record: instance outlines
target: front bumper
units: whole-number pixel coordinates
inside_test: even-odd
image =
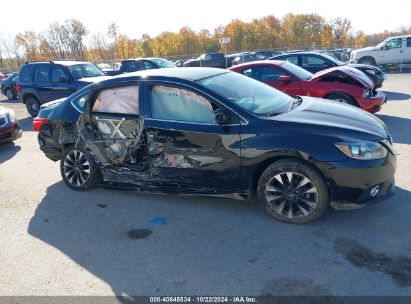
[[[356,99],[361,109],[373,113],[375,113],[381,110],[383,104],[387,102],[388,101],[387,97],[385,93],[378,90],[376,95],[371,97],[357,97]]]
[[[394,186],[394,176],[396,168],[396,157],[389,152],[385,159],[365,161],[352,159],[348,159],[342,162],[333,162],[316,164],[317,166],[325,176],[327,180],[332,198],[333,207],[341,207],[339,209],[350,209],[357,208],[372,204],[385,199],[392,194]],[[371,191],[378,185],[379,190],[376,194]]]
[[[10,122],[0,127],[0,143],[3,143],[13,141],[21,137],[22,135],[22,131],[17,121],[14,123]]]

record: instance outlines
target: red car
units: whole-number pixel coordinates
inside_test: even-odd
[[[371,79],[362,72],[356,69],[346,66],[340,66],[327,69],[313,74],[289,62],[283,61],[255,61],[257,62],[247,63],[230,68],[230,70],[243,74],[265,83],[275,88],[290,94],[316,97],[334,100],[353,105],[359,107],[364,110],[374,113],[379,111],[387,99],[385,93],[374,90],[374,84]]]

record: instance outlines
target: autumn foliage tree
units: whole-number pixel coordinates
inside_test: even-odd
[[[105,33],[89,33],[83,23],[79,20],[71,19],[61,23],[57,22],[51,23],[47,29],[42,32],[38,33],[29,30],[11,37],[0,37],[0,67],[8,66],[15,70],[23,61],[65,59],[72,58],[96,62],[103,61],[111,61],[128,58],[158,56],[162,57],[183,58],[193,57],[205,52],[224,51],[224,47],[218,43],[221,37],[230,37],[231,41],[227,46],[227,52],[232,52],[263,49],[287,50],[294,49],[318,49],[346,47],[363,47],[371,44],[375,44],[390,36],[401,34],[411,34],[411,27],[403,28],[397,33],[386,31],[376,34],[368,35],[361,31],[353,33],[350,20],[343,18],[329,20],[317,14],[287,14],[281,19],[271,15],[245,22],[238,19],[233,20],[224,26],[219,26],[213,30],[203,29],[197,32],[188,26],[184,26],[177,32],[165,31],[154,37],[144,34],[138,39],[132,38],[121,32],[119,26],[115,23],[110,24]]]

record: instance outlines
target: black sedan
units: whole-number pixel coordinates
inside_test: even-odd
[[[307,97],[293,97],[248,77],[222,69],[198,68],[175,68],[153,70],[123,75],[88,86],[68,98],[43,105],[38,117],[34,119],[34,128],[39,131],[38,137],[40,148],[49,159],[60,161],[61,175],[67,186],[75,190],[88,190],[101,183],[126,184],[145,191],[234,197],[247,199],[255,196],[271,216],[278,220],[293,223],[307,223],[321,216],[331,202],[334,207],[349,208],[372,204],[391,192],[396,164],[396,156],[391,138],[384,123],[374,116],[349,105]]]
[[[0,84],[1,92],[3,94],[10,100],[16,99],[18,95],[18,93],[16,89],[16,84],[18,80],[18,74],[13,74],[8,77],[2,80]]]
[[[385,73],[379,68],[371,65],[361,64],[346,64],[333,57],[323,53],[311,52],[298,52],[294,53],[287,53],[271,57],[270,60],[283,60],[288,61],[305,69],[312,73],[316,73],[323,70],[333,67],[345,65],[361,70],[364,73],[373,81],[375,85],[375,89],[382,87],[383,83],[386,78]]]

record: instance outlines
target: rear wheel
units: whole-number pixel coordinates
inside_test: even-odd
[[[258,200],[262,203],[268,213],[275,219],[284,222],[299,224],[309,223],[320,217],[326,210],[330,200],[326,184],[320,173],[310,165],[303,161],[295,159],[283,159],[272,164],[265,170],[260,178],[257,189]]]
[[[5,94],[6,92],[6,98],[7,96],[8,100],[12,100],[16,98],[15,94],[13,92],[10,88],[7,88]]]
[[[65,150],[61,159],[60,166],[61,174],[63,179],[67,186],[74,190],[81,191],[91,189],[97,185],[101,181],[101,177],[98,166],[95,162],[94,157],[84,149],[77,147],[71,146]]]
[[[26,106],[27,110],[32,117],[36,117],[38,115],[40,108],[40,103],[35,97],[31,96],[27,98],[25,102],[26,102]]]
[[[348,104],[354,106],[358,106],[356,102],[353,99],[353,98],[345,94],[341,93],[335,93],[327,96],[326,98],[332,100],[346,104]]]

